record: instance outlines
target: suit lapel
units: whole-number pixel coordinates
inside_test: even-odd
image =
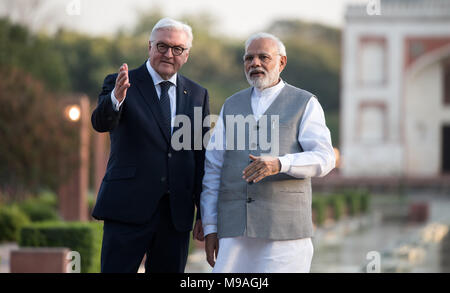
[[[177,115],[182,114],[186,114],[185,108],[186,104],[186,100],[189,94],[189,92],[187,88],[186,88],[184,84],[183,78],[179,73],[177,76],[176,101],[176,113]]]
[[[147,69],[145,64],[139,68],[137,74],[137,79],[139,80],[137,83],[137,87],[141,95],[141,97],[150,109],[157,122],[161,132],[165,139],[170,145],[170,139],[167,132],[165,130],[165,126],[159,103],[159,99],[158,99],[154,83]]]

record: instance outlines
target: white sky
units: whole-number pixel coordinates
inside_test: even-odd
[[[216,27],[219,32],[234,37],[245,37],[254,32],[265,29],[275,19],[298,19],[323,23],[338,27],[342,26],[345,7],[348,3],[367,3],[371,0],[229,0],[224,1],[212,0],[74,0],[45,0],[45,8],[34,12],[35,17],[39,18],[39,25],[43,24],[50,28],[57,24],[64,23],[65,26],[84,32],[96,35],[114,33],[119,27],[130,28],[135,24],[137,11],[147,11],[159,6],[165,16],[176,18],[184,14],[203,13],[208,13],[216,18]],[[76,1],[80,3],[80,15],[68,15],[66,11],[67,5]],[[5,15],[5,8],[2,8],[1,14]]]

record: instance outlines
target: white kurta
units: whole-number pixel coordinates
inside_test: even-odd
[[[312,243],[310,238],[278,241],[240,236],[242,237],[224,238],[219,239],[219,252],[213,272],[248,273],[259,272],[309,272],[313,251]],[[306,106],[299,129],[298,141],[305,152],[289,154],[279,157],[281,164],[281,172],[297,178],[304,178],[316,176],[321,177],[326,175],[335,165],[334,151],[331,142],[330,130],[326,127],[323,109],[317,99],[313,96]],[[206,152],[205,159],[205,173],[203,181],[203,189],[200,200],[204,235],[217,232],[217,203],[223,159],[226,142],[222,116],[223,112],[223,107]],[[282,80],[273,87],[260,91],[254,87],[251,97],[251,105],[256,121],[260,118],[279,94],[285,85]],[[222,142],[221,146],[215,144]],[[216,139],[220,135],[222,139]]]

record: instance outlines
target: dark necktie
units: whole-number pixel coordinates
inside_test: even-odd
[[[160,103],[162,114],[166,128],[166,130],[169,135],[170,138],[171,134],[171,111],[170,100],[169,96],[168,91],[172,83],[168,81],[164,81],[160,83],[159,84],[161,89],[160,102]]]

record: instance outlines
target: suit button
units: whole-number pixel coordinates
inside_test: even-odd
[[[248,198],[247,201],[247,203],[250,203],[254,201],[254,199],[250,198]]]
[[[161,177],[161,182],[165,182],[166,181],[166,177]]]
[[[172,156],[172,154],[170,153],[168,153],[168,158],[171,158]]]

